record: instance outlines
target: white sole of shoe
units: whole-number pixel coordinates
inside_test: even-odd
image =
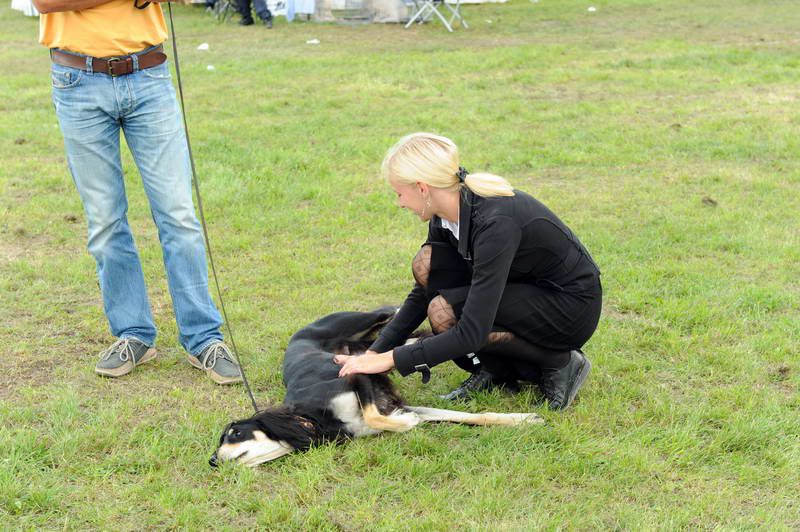
[[[232,384],[240,382],[243,380],[241,376],[231,377],[226,377],[219,375],[212,371],[203,367],[203,364],[194,356],[190,354],[187,354],[187,361],[194,367],[205,372],[215,383],[223,385]]]
[[[135,365],[130,360],[117,368],[103,368],[95,367],[95,373],[99,375],[114,378],[122,376],[132,372],[135,368],[156,358],[157,354],[155,347],[151,347]]]

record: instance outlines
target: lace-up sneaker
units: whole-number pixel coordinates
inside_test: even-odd
[[[100,353],[100,359],[95,367],[95,372],[100,375],[110,377],[119,377],[127,374],[133,371],[136,366],[152,360],[156,357],[156,349],[134,338],[127,337],[118,339],[108,348]]]
[[[189,362],[195,367],[206,372],[212,380],[219,384],[232,384],[242,381],[241,370],[238,362],[226,344],[222,340],[211,344],[204,349],[197,355],[188,355]]]
[[[482,369],[477,372],[472,374],[455,389],[447,394],[439,397],[446,400],[454,401],[467,399],[471,395],[476,392],[484,390],[490,390],[497,387],[502,387],[510,393],[517,393],[519,388],[516,382],[496,380],[492,374]]]
[[[570,361],[561,369],[542,369],[540,388],[551,410],[563,410],[570,405],[590,372],[591,363],[580,350],[571,350],[570,355]]]

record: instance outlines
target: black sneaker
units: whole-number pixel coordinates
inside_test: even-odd
[[[590,372],[591,363],[580,350],[571,350],[570,355],[570,361],[561,369],[542,369],[540,388],[551,410],[563,410],[570,405]]]
[[[246,26],[253,25],[255,21],[251,18],[243,18],[239,20],[238,24],[242,26]]]
[[[263,25],[268,29],[271,29],[273,26],[273,17],[269,17],[262,20]]]
[[[496,380],[492,374],[482,369],[477,372],[472,374],[455,389],[449,393],[439,398],[452,401],[464,400],[474,393],[480,391],[493,389],[498,387],[502,387],[508,392],[513,394],[519,392],[519,387],[515,381],[504,381]]]

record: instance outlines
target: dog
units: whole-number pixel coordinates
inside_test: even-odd
[[[478,414],[431,408],[409,406],[401,398],[386,375],[357,375],[346,378],[339,377],[340,366],[333,361],[335,354],[359,354],[365,351],[378,331],[392,319],[397,309],[385,307],[371,312],[341,312],[328,315],[303,328],[292,336],[286,349],[283,364],[283,378],[287,393],[282,405],[264,410],[249,418],[231,423],[223,430],[216,450],[208,462],[214,467],[223,462],[236,462],[251,467],[327,442],[341,442],[386,431],[401,432],[409,430],[423,422],[450,422],[474,425],[517,425],[543,422],[542,418],[533,413],[486,413]]]

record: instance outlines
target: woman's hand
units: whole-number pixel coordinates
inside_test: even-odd
[[[368,351],[362,355],[355,356],[341,355],[334,356],[334,362],[342,366],[339,373],[340,378],[356,374],[376,374],[386,372],[394,368],[393,351],[378,354],[373,351]]]

